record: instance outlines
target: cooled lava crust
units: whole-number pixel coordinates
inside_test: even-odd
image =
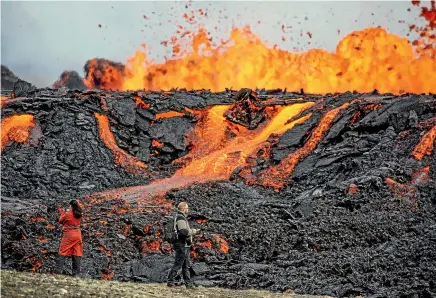
[[[2,234],[2,269],[44,272],[53,271],[61,234],[60,226],[55,222],[57,205],[67,206],[68,200],[78,197],[84,208],[83,232],[84,246],[83,275],[94,278],[156,282],[164,282],[173,260],[169,245],[161,240],[162,219],[180,200],[190,203],[192,226],[204,232],[196,239],[192,254],[197,284],[239,288],[259,288],[277,291],[292,289],[297,293],[326,294],[341,297],[364,295],[368,297],[430,297],[436,295],[434,277],[436,273],[436,154],[434,149],[436,132],[436,99],[435,95],[356,93],[318,95],[247,89],[217,93],[206,91],[132,92],[76,91],[41,89],[29,91],[26,95],[2,99],[2,154],[1,158]]]

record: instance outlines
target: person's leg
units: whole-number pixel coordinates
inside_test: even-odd
[[[72,275],[74,276],[78,276],[80,275],[81,261],[81,257],[79,256],[74,256],[73,254],[72,259]]]
[[[185,253],[184,255],[183,247],[176,245],[174,246],[175,254],[175,259],[174,264],[168,275],[168,286],[173,286],[175,285],[174,281],[176,276],[177,276],[178,271],[182,268],[185,258]]]
[[[190,254],[190,249],[189,247],[185,247],[184,250],[185,257],[182,268],[182,272],[184,280],[185,286],[188,288],[194,287],[190,277],[190,257],[189,252]]]
[[[65,261],[66,256],[58,255],[56,261],[55,273],[58,274],[62,274],[63,272]]]

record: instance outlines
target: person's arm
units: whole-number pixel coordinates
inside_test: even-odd
[[[59,223],[62,224],[66,221],[66,213],[64,209],[62,208],[58,208],[58,210],[61,214],[59,219]]]

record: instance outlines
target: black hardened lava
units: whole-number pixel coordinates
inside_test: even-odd
[[[163,282],[173,258],[165,244],[160,241],[161,222],[166,206],[185,200],[190,204],[192,226],[203,230],[193,251],[195,278],[198,284],[238,288],[259,288],[277,291],[292,289],[298,293],[326,294],[338,297],[432,297],[436,295],[436,150],[418,160],[411,154],[426,132],[435,127],[436,99],[435,95],[343,94],[314,95],[258,90],[257,99],[266,106],[293,104],[299,98],[317,103],[303,114],[312,113],[307,120],[281,135],[269,139],[271,150],[249,164],[252,176],[276,165],[290,154],[303,147],[327,112],[348,102],[349,106],[339,113],[314,149],[296,165],[284,188],[278,191],[259,185],[248,185],[236,169],[230,181],[213,181],[171,190],[158,198],[146,202],[151,209],[136,209],[134,198],[128,207],[122,199],[94,193],[125,187],[144,185],[172,176],[181,165],[171,163],[191,151],[187,137],[201,118],[201,113],[215,105],[233,105],[237,91],[220,92],[172,90],[168,92],[112,92],[39,89],[30,91],[24,96],[8,100],[2,107],[2,119],[17,114],[32,114],[38,128],[32,130],[31,141],[23,143],[12,142],[3,149],[1,158],[2,234],[2,268],[46,272],[53,270],[61,233],[56,221],[56,207],[73,198],[80,198],[86,208],[83,225],[84,249],[83,275],[88,277],[146,282]],[[107,116],[117,146],[148,166],[146,175],[128,172],[114,161],[114,154],[101,139],[95,113]],[[157,119],[157,115],[170,111],[179,112],[177,117]],[[397,186],[388,183],[387,178],[397,182]]]

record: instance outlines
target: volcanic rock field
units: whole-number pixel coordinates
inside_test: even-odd
[[[191,251],[197,285],[243,289],[251,287],[281,292],[290,289],[298,293],[331,295],[337,297],[433,297],[436,293],[436,154],[434,149],[436,132],[436,95],[403,94],[351,93],[318,95],[274,90],[228,90],[224,92],[173,90],[165,92],[82,91],[66,89],[35,89],[29,87],[2,98],[2,118],[1,193],[2,269],[49,273],[53,271],[61,234],[56,211],[58,206],[67,207],[69,199],[78,198],[84,207],[82,226],[84,244],[83,277],[144,282],[164,282],[173,260],[170,245],[161,240],[162,220],[178,202],[187,201],[191,208],[191,225],[202,230]]]

